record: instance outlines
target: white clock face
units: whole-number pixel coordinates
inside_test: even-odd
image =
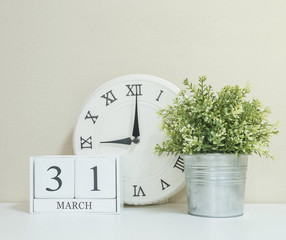
[[[165,200],[181,189],[184,185],[184,169],[183,160],[180,156],[164,155],[158,156],[154,154],[154,148],[157,143],[161,144],[164,139],[163,135],[159,128],[160,124],[160,120],[156,112],[163,107],[172,103],[172,99],[176,97],[179,90],[176,86],[160,78],[147,75],[128,75],[111,80],[103,85],[92,94],[84,105],[78,119],[74,133],[74,148],[75,154],[115,155],[120,157],[123,165],[124,202],[128,204],[149,204]]]

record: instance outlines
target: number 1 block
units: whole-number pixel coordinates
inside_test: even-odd
[[[116,198],[116,184],[115,186],[116,178],[116,168],[115,158],[87,158],[83,159],[79,158],[75,160],[75,173],[76,177],[75,182],[75,198]]]

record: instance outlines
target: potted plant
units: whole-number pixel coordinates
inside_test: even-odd
[[[243,88],[236,86],[225,86],[219,92],[215,92],[212,87],[206,84],[206,76],[200,77],[197,86],[186,79],[183,83],[185,87],[174,100],[172,104],[161,110],[158,113],[162,121],[161,129],[166,135],[166,140],[155,148],[155,152],[160,155],[164,152],[171,154],[182,154],[184,158],[189,213],[193,215],[212,217],[231,217],[243,215],[244,198],[247,161],[248,155],[257,154],[272,158],[268,151],[270,137],[278,133],[276,126],[267,120],[270,111],[269,107],[264,107],[258,99],[249,100],[246,95],[251,92],[249,85]]]

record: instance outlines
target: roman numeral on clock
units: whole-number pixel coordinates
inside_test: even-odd
[[[183,157],[182,159],[180,155],[176,161],[175,166],[174,164],[173,168],[176,168],[182,171],[183,173],[184,171],[184,164]]]
[[[162,90],[160,90],[160,92],[156,100],[156,101],[160,101],[159,100],[161,96],[164,91]]]
[[[128,91],[126,96],[133,96],[137,95],[138,96],[142,95],[142,90],[141,92],[142,88],[141,89],[142,85],[143,84],[133,84],[131,85],[126,85],[126,87],[127,87],[129,91]]]
[[[137,185],[133,185],[133,188],[134,192],[133,197],[141,197],[139,196],[145,197],[146,195],[143,190],[141,186],[139,186],[139,188],[137,188],[138,186]]]
[[[89,112],[91,111],[88,111],[86,116],[85,117],[85,121],[87,119],[91,119],[93,123],[94,124],[95,124],[98,117],[99,116],[91,116],[93,115]]]
[[[109,91],[100,97],[106,99],[106,106],[107,106],[117,100],[117,99],[113,93],[112,90]]]
[[[163,180],[161,178],[161,183],[162,191],[171,186],[169,185],[171,184],[169,184]]]
[[[92,149],[92,137],[90,136],[89,138],[85,139],[81,137],[80,138],[81,149],[85,149],[88,148]]]

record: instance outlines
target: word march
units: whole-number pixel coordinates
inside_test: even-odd
[[[71,209],[75,210],[73,209],[86,210],[92,210],[92,202],[86,202],[80,201],[82,202],[70,201],[72,202],[68,201],[67,202],[63,201],[60,201],[62,202],[57,201],[57,209]]]

